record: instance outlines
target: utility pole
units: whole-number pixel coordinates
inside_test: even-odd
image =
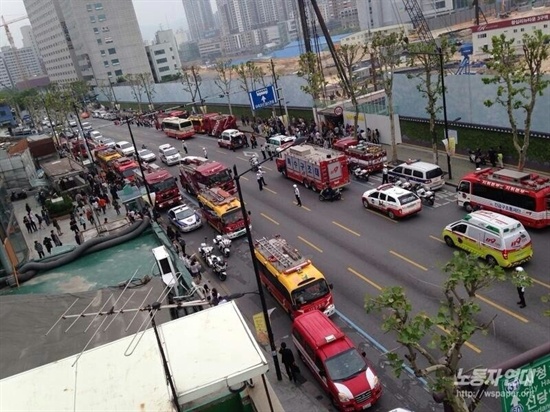
[[[306,53],[312,52],[311,39],[307,20],[307,16],[305,6],[305,0],[297,0],[298,7],[299,11],[300,21],[302,27],[302,31],[305,48]]]
[[[282,93],[282,88],[279,88],[278,84],[278,80],[277,76],[275,72],[275,66],[272,58],[270,62],[271,67],[273,82],[274,85],[276,90],[279,109],[279,114],[282,118],[283,114],[283,111],[282,102],[280,101],[284,100],[284,96]],[[285,103],[285,114],[286,120],[282,122],[285,126],[285,130],[288,126],[288,111],[286,107],[286,101]]]
[[[194,86],[198,95],[200,103],[200,109],[202,113],[203,100],[201,94],[200,88],[198,85],[197,81],[198,81],[196,68],[193,65],[191,69],[191,70],[194,80]]]

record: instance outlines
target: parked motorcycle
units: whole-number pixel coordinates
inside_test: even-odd
[[[479,150],[474,151],[470,149],[468,149],[469,159],[470,163],[478,164],[476,163],[478,163],[483,166],[487,165],[489,161],[488,156],[488,154],[483,153]],[[476,159],[480,159],[477,162]]]
[[[207,242],[207,238],[205,238],[205,242],[201,243],[198,249],[200,255],[203,260],[204,260],[208,267],[212,267],[213,263],[212,259],[213,257],[213,251],[214,247],[205,243]]]
[[[410,181],[395,180],[394,186],[402,188],[406,190],[411,190],[413,186]]]
[[[352,173],[354,177],[358,180],[367,181],[369,180],[369,173],[367,169],[363,169],[360,167],[356,167],[353,171]]]
[[[259,169],[259,160],[257,156],[255,155],[251,157],[249,161],[251,167],[254,172],[257,172]]]
[[[213,240],[214,245],[216,245],[218,249],[223,255],[227,259],[230,255],[230,249],[232,241],[227,236],[217,235]]]
[[[421,200],[423,202],[431,206],[433,206],[435,201],[435,193],[432,191],[419,184],[415,184],[411,189]]]
[[[227,278],[227,262],[221,257],[216,255],[212,255],[212,269],[214,273],[219,279],[221,281],[225,281]]]
[[[341,200],[342,196],[341,191],[341,189],[324,189],[320,192],[319,196],[319,200],[322,201],[326,201],[324,200],[330,201]]]
[[[16,193],[12,191],[11,194],[10,198],[12,202],[18,200],[26,199],[28,197],[26,192],[24,190],[20,191],[22,192]]]

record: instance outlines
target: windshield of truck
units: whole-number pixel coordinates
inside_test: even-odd
[[[127,178],[135,175],[134,169],[132,168],[130,168],[123,171],[122,172],[123,177]]]
[[[292,298],[294,302],[298,305],[303,305],[317,300],[323,297],[329,293],[330,289],[325,279],[318,279],[314,281],[299,288],[292,292]]]
[[[171,148],[171,149],[164,151],[164,155],[167,157],[177,155],[178,153],[178,152],[175,148]]]
[[[413,202],[417,200],[418,199],[416,195],[412,193],[408,193],[410,194],[403,195],[398,197],[399,201],[399,202],[401,205],[405,205]]]
[[[176,187],[176,182],[174,177],[170,177],[170,178],[160,182],[155,183],[150,185],[150,190],[153,192],[159,192],[167,190]]]
[[[242,213],[240,208],[226,213],[222,216],[222,220],[225,225],[231,225],[239,222],[242,221]]]
[[[367,365],[365,360],[354,347],[348,350],[326,360],[325,364],[328,374],[332,379],[334,381],[340,381],[349,379],[359,374],[367,369]]]
[[[208,177],[208,186],[211,187],[217,186],[221,186],[228,182],[232,181],[232,177],[231,172],[227,169],[222,171],[215,175],[213,175]]]

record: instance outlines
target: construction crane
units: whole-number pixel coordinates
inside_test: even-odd
[[[21,61],[18,50],[15,45],[13,37],[9,28],[9,24],[12,24],[29,18],[26,16],[20,17],[10,21],[6,22],[4,16],[1,17],[2,23],[0,26],[5,28],[6,35],[10,46],[14,53],[15,58],[18,69],[21,74],[25,86],[28,78],[26,70],[24,66]]]

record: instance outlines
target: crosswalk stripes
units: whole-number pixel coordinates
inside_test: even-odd
[[[444,206],[448,204],[456,202],[456,192],[448,190],[444,188],[440,189],[435,192],[435,202],[433,206],[429,206],[425,204],[423,206],[429,207],[436,208]],[[368,182],[359,182],[352,178],[352,180],[358,183],[369,187],[376,188],[382,184],[382,179],[381,175],[370,175]]]

